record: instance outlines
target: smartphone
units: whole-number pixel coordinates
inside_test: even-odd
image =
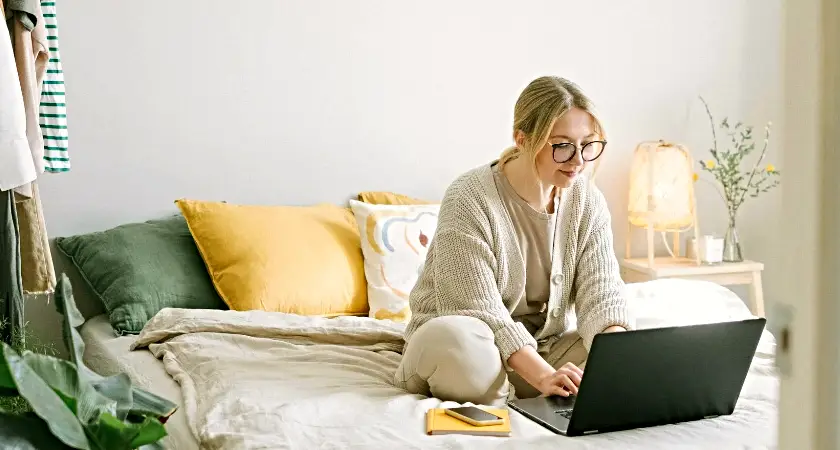
[[[480,426],[499,425],[505,423],[503,418],[479,408],[472,406],[465,407],[449,408],[445,409],[445,413],[460,420],[475,426]]]

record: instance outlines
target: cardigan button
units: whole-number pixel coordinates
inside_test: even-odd
[[[563,280],[563,275],[560,273],[556,274],[552,277],[552,283],[556,285],[558,285],[562,284]]]
[[[554,318],[558,318],[561,316],[562,312],[560,308],[556,308],[552,310],[551,314]]]

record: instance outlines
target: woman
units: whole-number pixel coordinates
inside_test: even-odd
[[[434,396],[444,400],[502,406],[512,394],[519,398],[576,394],[589,348],[596,333],[630,330],[631,326],[613,247],[609,214],[604,197],[581,173],[602,154],[606,144],[603,128],[595,115],[590,100],[570,81],[556,77],[541,77],[530,83],[520,95],[514,110],[514,146],[504,152],[499,160],[464,173],[449,187],[441,205],[438,226],[422,273],[410,297],[412,317],[405,331],[406,344],[402,361],[395,375],[395,383],[409,392]],[[571,319],[572,307],[577,317],[577,332]]]

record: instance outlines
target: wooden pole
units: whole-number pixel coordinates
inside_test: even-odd
[[[626,260],[631,258],[631,251],[632,229],[632,225],[628,217],[628,228],[625,240],[626,240],[626,246],[625,244],[626,249],[625,256]]]
[[[648,168],[647,211],[647,254],[649,267],[654,267],[654,240],[653,217],[655,210],[655,199],[653,194],[655,178],[654,173],[654,165],[655,151],[653,145],[648,145]]]
[[[678,259],[680,256],[680,234],[678,231],[674,231],[676,232],[673,232],[673,247],[674,259]]]

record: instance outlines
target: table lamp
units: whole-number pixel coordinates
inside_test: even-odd
[[[648,266],[654,267],[654,232],[661,232],[666,245],[665,233],[673,233],[673,249],[668,248],[672,258],[686,260],[680,257],[680,233],[694,229],[695,242],[699,242],[699,234],[694,187],[693,160],[687,148],[681,145],[660,140],[643,142],[637,145],[634,154],[630,175],[628,214],[628,234],[626,238],[626,258],[630,259],[633,226],[646,230]],[[699,252],[695,251],[694,262],[700,265]]]

